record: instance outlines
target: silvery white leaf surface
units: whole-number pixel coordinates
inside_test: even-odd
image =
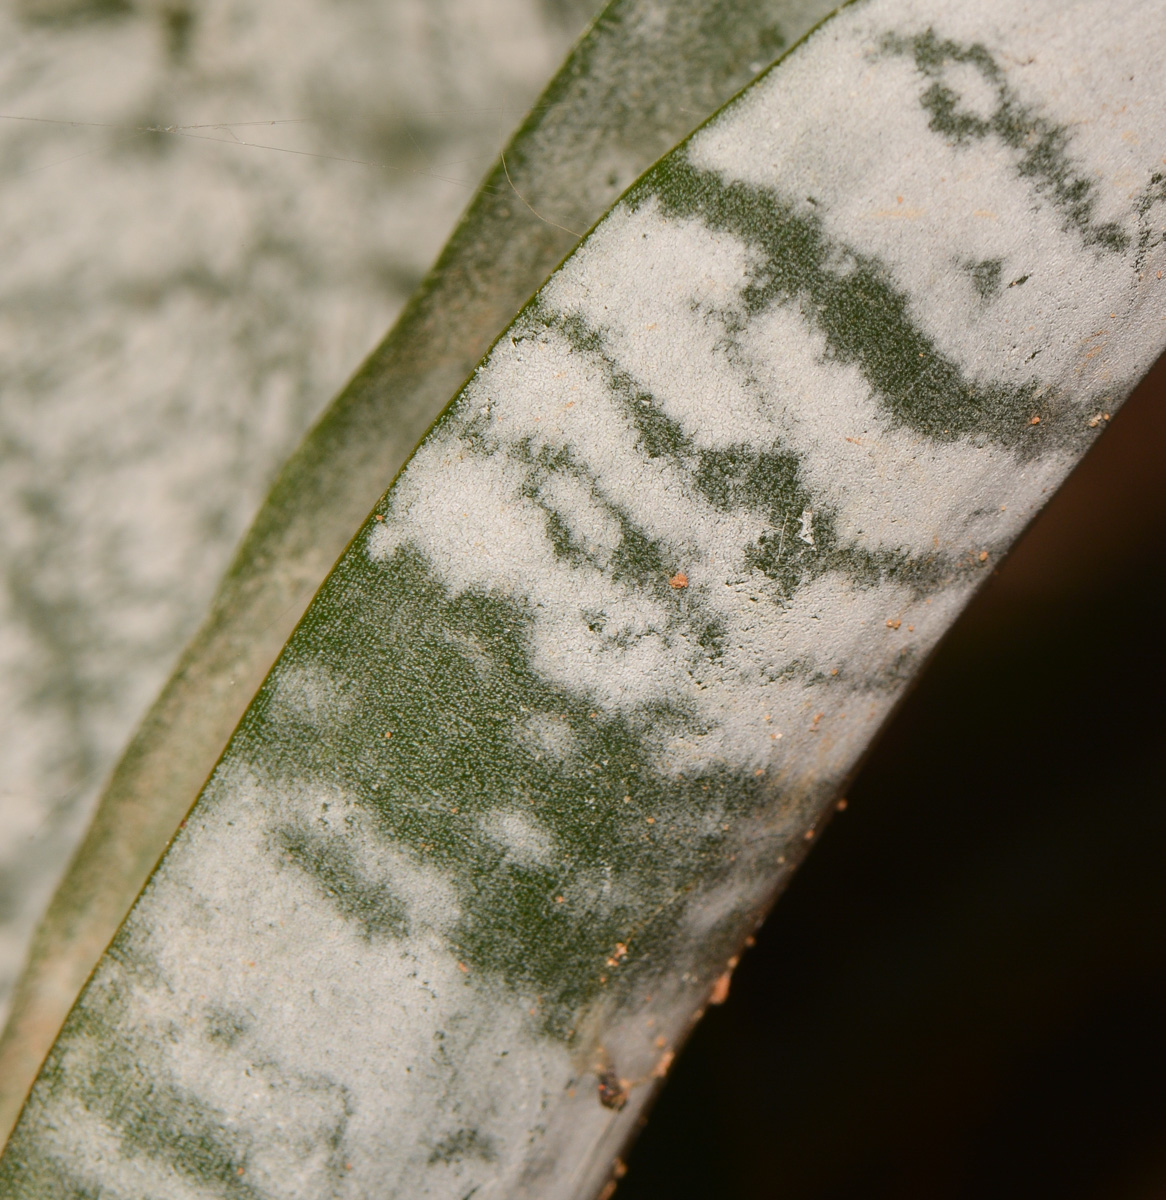
[[[1154,4],[869,0],[849,7],[643,179],[521,314],[351,545],[261,691],[201,799],[68,1021],[0,1166],[11,1195],[484,1196],[594,1196],[684,1032],[813,833],[834,793],[945,626],[1160,352],[1166,335],[1163,29]]]
[[[235,725],[319,584],[362,519],[424,431],[514,313],[586,229],[642,170],[826,13],[834,0],[613,0],[580,41],[486,178],[442,253],[395,325],[286,463],[227,570],[207,616],[118,762],[84,837],[36,932],[0,1044],[0,1135],[6,1134],[65,1014],[212,768]],[[502,18],[499,37],[511,30]]]

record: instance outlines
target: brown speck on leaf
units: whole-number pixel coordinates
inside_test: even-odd
[[[1035,426],[1041,424],[1041,419],[1039,415],[1034,415],[1030,420],[1030,425]]]
[[[1111,414],[1107,412],[1102,414],[1102,420],[1108,422],[1111,418]]]
[[[647,817],[646,820],[647,824],[652,825],[656,822],[654,817]]]
[[[1101,414],[1096,414],[1089,420],[1088,425],[1091,428],[1097,428],[1101,422]]]
[[[662,1079],[665,1078],[675,1057],[673,1050],[667,1050],[661,1057],[653,1069],[652,1073],[653,1077]]]
[[[663,1035],[658,1035],[655,1040],[655,1044],[657,1048],[664,1048],[667,1044],[667,1038]]]
[[[682,589],[687,587],[689,582],[686,574],[682,572],[678,572],[669,579],[669,585],[675,589]]]
[[[988,551],[982,550],[978,556],[979,561],[982,563],[987,561],[989,556]]]
[[[765,772],[764,768],[759,768],[755,770],[755,777],[759,777],[764,776]]]
[[[599,1194],[596,1200],[611,1200],[615,1193],[617,1188],[617,1184],[615,1180],[609,1180]]]
[[[622,1159],[616,1158],[613,1164],[612,1172],[615,1179],[622,1179],[627,1173],[628,1168],[626,1164]]]
[[[818,727],[821,720],[824,716],[824,711],[820,711],[813,717],[810,729],[811,732],[819,732]]]
[[[839,672],[838,668],[834,668],[830,671],[831,676],[837,676]]]
[[[598,1075],[598,1094],[600,1102],[604,1107],[618,1111],[625,1106],[628,1096],[626,1082],[618,1078],[613,1069],[608,1067]]]
[[[886,621],[886,626],[893,630],[898,630],[901,626],[902,623],[900,619],[894,618],[888,618]]]
[[[815,831],[812,826],[805,831],[804,835],[804,839],[808,841],[813,839],[815,835]]]
[[[756,943],[756,939],[752,934],[746,937],[744,944],[746,948],[752,948]]]
[[[598,715],[596,712],[590,712],[588,715],[590,719],[594,720],[597,719]]]
[[[462,962],[458,962],[457,965],[458,969],[463,973],[468,974],[468,967]]]
[[[390,739],[393,735],[393,731],[387,730],[383,735],[385,739]]]
[[[605,985],[607,981],[607,975],[600,975],[598,980],[601,985]]]
[[[845,811],[848,807],[848,800],[845,798],[840,798],[836,803],[836,810],[840,812]]]
[[[908,632],[914,632],[915,628],[914,625],[908,625]]]
[[[564,903],[564,896],[560,895],[555,898],[555,903],[561,904]]]
[[[726,971],[715,981],[707,1002],[712,1005],[719,1005],[724,1003],[729,995],[731,980],[731,971]]]

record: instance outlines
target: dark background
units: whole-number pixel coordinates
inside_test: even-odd
[[[1166,358],[1157,366],[957,624],[849,790],[849,808],[833,820],[741,964],[727,1005],[711,1011],[684,1051],[630,1160],[616,1200],[1042,1200],[1148,1200],[1166,1197],[1166,741],[1162,696],[1166,578]]]

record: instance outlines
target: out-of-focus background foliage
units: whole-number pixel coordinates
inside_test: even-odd
[[[591,14],[583,0],[0,0],[0,115],[50,119],[0,123],[0,1012],[28,936],[118,751],[198,621],[229,555],[284,455],[388,324],[434,256],[489,160]],[[1166,569],[1166,371],[1161,364],[943,646],[739,970],[728,1005],[712,1011],[679,1063],[620,1188],[620,1200],[1020,1200],[1153,1200],[1166,1195],[1166,819],[1162,612]]]
[[[220,575],[274,473],[307,426],[383,333],[435,256],[482,174],[597,6],[588,0],[0,0],[0,491],[0,1019],[33,922],[44,907],[115,758],[203,614]]]

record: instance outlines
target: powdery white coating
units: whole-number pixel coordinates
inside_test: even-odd
[[[887,618],[913,625],[918,601],[899,583],[860,587],[833,573],[787,596],[746,559],[768,522],[756,513],[720,510],[701,495],[683,466],[647,453],[627,409],[627,397],[612,392],[600,359],[533,317],[521,321],[470,384],[459,408],[483,449],[455,437],[456,423],[422,447],[395,489],[390,517],[370,534],[369,553],[383,560],[403,543],[419,547],[453,591],[494,588],[524,599],[537,616],[531,638],[534,663],[545,677],[629,714],[658,703],[686,704],[696,728],[661,745],[660,767],[675,773],[712,760],[753,769],[776,765],[791,781],[819,770],[821,728],[808,729],[815,711],[855,713],[854,696],[892,668],[905,651],[925,653],[954,610],[932,604],[906,645],[887,635]],[[1067,459],[1051,455],[1017,488],[1018,459],[1002,449],[938,442],[889,426],[856,369],[822,362],[822,340],[793,310],[776,308],[729,335],[726,314],[741,321],[751,253],[741,243],[694,220],[669,222],[651,204],[615,212],[542,292],[540,313],[584,318],[602,337],[604,351],[642,392],[631,403],[657,405],[702,447],[786,445],[805,457],[807,479],[825,505],[839,508],[843,535],[873,549],[945,550],[969,557],[1001,537],[999,502],[987,518],[968,505],[968,482],[1012,503],[1011,530],[1027,521],[1041,486],[1065,471]],[[611,575],[614,523],[608,516],[607,553],[574,563],[557,554],[539,506],[551,508],[569,528],[599,527],[603,500],[668,549],[665,557],[688,581],[668,599]],[[529,458],[566,450],[573,464],[531,496]],[[723,653],[713,659],[700,643],[693,618],[710,616],[725,629]],[[861,745],[889,708],[890,695],[843,734]],[[790,673],[804,680],[836,672],[828,694],[790,681]],[[804,515],[782,532],[790,543],[813,524]],[[772,736],[774,721],[792,734],[779,744]],[[846,442],[850,432],[866,434],[867,448]]]
[[[225,1133],[251,1139],[247,1167],[261,1196],[590,1197],[648,1094],[658,1030],[675,1040],[710,984],[698,965],[702,940],[761,906],[783,875],[777,858],[812,827],[831,788],[852,767],[924,656],[1081,448],[1071,437],[1010,449],[982,434],[946,440],[913,432],[857,366],[829,360],[813,319],[794,301],[750,308],[746,297],[755,251],[693,215],[677,220],[647,191],[615,211],[512,327],[401,476],[382,515],[352,548],[387,573],[406,548],[422,559],[451,598],[494,596],[524,615],[524,663],[545,683],[641,732],[658,779],[676,788],[720,767],[741,789],[761,775],[769,801],[740,817],[730,833],[737,873],[713,879],[684,916],[651,1000],[607,992],[579,1008],[570,1052],[537,1023],[539,995],[463,968],[446,934],[475,896],[456,892],[449,872],[373,833],[360,798],[288,777],[278,761],[227,759],[135,911],[124,939],[131,970],[106,957],[81,1005],[96,1010],[104,988],[122,989],[115,1044],[147,1048],[155,1073],[200,1098]],[[837,241],[881,260],[921,327],[975,380],[1056,384],[1059,404],[1082,412],[1102,381],[1124,389],[1162,347],[1160,322],[1117,324],[1103,354],[1085,358],[1098,302],[1163,306],[1138,278],[1163,266],[1162,243],[1120,251],[1089,245],[1037,196],[1022,202],[1007,148],[984,159],[994,201],[1012,226],[998,243],[979,239],[972,182],[945,208],[935,170],[991,146],[949,147],[920,114],[915,66],[885,44],[925,33],[983,43],[1004,63],[1035,45],[1075,49],[1016,90],[1059,125],[1091,87],[1094,105],[1111,104],[1114,41],[1072,35],[1082,14],[1044,0],[994,0],[949,8],[908,0],[877,0],[848,9],[681,151],[691,163],[795,197],[811,194]],[[73,1094],[39,1088],[26,1134],[119,1200],[143,1189],[147,1170]],[[1069,287],[1040,357],[1018,368],[1001,341],[1006,320],[1036,324],[1052,294],[1019,287],[962,301],[953,288],[968,255],[1005,256],[1050,246]],[[335,852],[396,899],[379,907],[399,924],[391,933],[340,913],[302,864]],[[790,462],[782,506],[716,497],[706,470],[722,450]],[[276,668],[275,695],[287,722],[326,726],[343,710],[344,683],[290,659]],[[550,823],[508,799],[478,823],[496,850],[542,862],[557,852]],[[1068,143],[1085,176],[1120,166],[1138,175],[1115,219],[1126,222],[1158,159],[1101,141]],[[597,917],[628,901],[630,876],[595,866],[573,875],[563,902],[588,901]],[[514,738],[568,762],[579,735],[532,717]],[[876,183],[895,198],[916,185],[929,218],[864,218]],[[598,1104],[593,1076],[608,1067],[631,1086],[631,1102],[619,1115]],[[858,76],[885,105],[880,118],[837,91]],[[1166,35],[1150,4],[1130,6],[1161,60]],[[716,828],[726,815],[714,800],[691,815],[693,836]],[[97,1053],[96,1039],[67,1029],[60,1059]],[[992,99],[963,72],[952,75],[977,113]],[[676,851],[644,834],[644,862]],[[640,405],[669,435],[653,444]],[[676,721],[653,721],[665,704]]]
[[[774,434],[801,456],[806,478],[819,502],[835,512],[840,534],[874,548],[905,549],[918,554],[938,549],[956,556],[994,544],[1001,536],[999,510],[1003,507],[1020,518],[1014,532],[1040,507],[1050,487],[1062,478],[1074,460],[1071,454],[1051,451],[1029,464],[1007,449],[974,444],[969,438],[940,443],[891,420],[857,367],[827,360],[825,335],[813,329],[790,307],[775,307],[753,323],[741,342],[761,392],[789,398],[775,421]],[[969,509],[966,492],[967,480],[974,475],[982,504]]]
[[[550,865],[555,862],[555,846],[550,834],[527,814],[516,810],[490,814],[481,824],[485,832],[502,846],[506,853],[519,861]]]
[[[1129,256],[1083,247],[1083,235],[1034,176],[1018,172],[1024,150],[1005,147],[997,135],[965,140],[932,134],[921,96],[938,81],[962,97],[958,112],[989,113],[1002,85],[1024,107],[1070,132],[1067,166],[1094,188],[1093,228],[1112,221],[1137,242],[1136,200],[1160,161],[1161,130],[1166,120],[1166,73],[1153,29],[1162,23],[1153,4],[1128,4],[1100,15],[1095,4],[1041,1],[1012,8],[975,5],[937,15],[927,0],[901,0],[885,12],[857,8],[815,35],[816,55],[793,55],[781,74],[761,83],[724,119],[695,136],[688,155],[696,165],[798,198],[811,196],[828,229],[854,249],[884,261],[911,297],[914,319],[973,377],[1070,385],[1077,394],[1110,397],[1140,377],[1141,361],[1113,353],[1112,334],[1129,322],[1139,299],[1131,288]],[[934,79],[917,71],[910,50],[890,51],[883,41],[890,30],[905,42],[931,29],[942,39],[986,48],[1003,77],[999,85],[971,63],[947,63]],[[998,260],[1000,294],[989,304],[976,286],[972,267]]]
[[[269,849],[273,824],[316,821],[322,804],[319,795],[279,794],[227,771],[211,787],[207,818],[191,820],[181,846],[168,858],[168,886],[129,931],[137,960],[152,966],[137,972],[127,999],[153,1068],[221,1114],[225,1124],[248,1132],[247,1180],[265,1196],[382,1195],[384,1180],[377,1152],[408,1147],[413,1164],[397,1178],[399,1187],[469,1188],[485,1165],[511,1175],[518,1167],[541,1105],[570,1085],[575,1072],[564,1049],[534,1036],[526,1009],[511,1004],[486,1004],[474,981],[451,959],[440,935],[455,915],[438,879],[403,862],[382,861],[378,866],[406,902],[411,931],[402,939],[368,939],[326,905],[308,878]],[[80,1179],[98,1181],[112,1196],[134,1198],[142,1184],[134,1156],[121,1152],[101,1116],[76,1114],[52,1146]],[[488,1159],[448,1167],[444,1184],[434,1181],[430,1157],[445,1138],[457,1134],[469,1113]],[[596,1132],[608,1114],[589,1105],[576,1119]],[[333,794],[328,811],[350,817],[358,811]],[[225,793],[230,795],[232,825],[214,818]],[[210,880],[201,876],[208,860],[223,864]],[[271,962],[293,962],[294,972],[271,971]],[[471,1092],[463,1084],[470,1075],[479,1081]],[[431,1100],[448,1095],[445,1112]]]

